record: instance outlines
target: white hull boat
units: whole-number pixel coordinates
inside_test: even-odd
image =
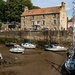
[[[22,43],[21,45],[22,47],[31,49],[36,48],[36,45],[29,43]]]
[[[60,46],[56,46],[52,45],[54,46],[47,46],[45,49],[49,51],[66,51],[67,49],[67,48]]]
[[[1,52],[0,54],[0,59],[3,59]]]
[[[19,53],[24,53],[24,48],[20,47],[22,46],[16,45],[15,47],[10,49],[10,52]]]

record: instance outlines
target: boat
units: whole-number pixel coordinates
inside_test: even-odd
[[[11,51],[9,52],[18,53],[24,53],[24,47],[23,49],[20,45],[16,45],[8,51]]]
[[[68,72],[69,75],[75,75],[75,2],[73,2],[74,6],[73,19],[73,39],[71,48],[69,49],[69,53],[66,60],[64,65],[66,72]]]
[[[69,56],[66,61],[65,64],[65,68],[67,72],[68,70],[69,74],[73,75],[71,74],[75,74],[75,56],[71,56],[73,57]]]
[[[0,54],[0,58],[2,61],[3,58],[1,52]]]
[[[33,44],[28,42],[24,42],[26,43],[22,43],[21,46],[25,48],[31,49],[36,48],[36,45]]]
[[[52,45],[46,45],[46,48],[45,49],[49,51],[55,51],[53,52],[62,51],[66,51],[68,49],[62,46],[58,46]]]

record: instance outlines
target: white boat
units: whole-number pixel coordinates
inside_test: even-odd
[[[24,53],[24,48],[23,48],[19,45],[15,45],[13,49],[12,47],[10,50],[10,52],[19,53]]]
[[[1,52],[0,54],[0,59],[3,59]]]
[[[25,48],[32,49],[32,48],[36,48],[36,45],[32,44],[27,42],[28,43],[22,43],[21,46]]]
[[[52,45],[50,46],[46,46],[46,48],[45,49],[49,51],[56,51],[54,52],[59,51],[66,51],[67,49],[67,48],[60,46],[56,46]]]
[[[73,37],[72,46],[69,51],[69,56],[68,56],[66,61],[64,65],[66,70],[69,74],[70,75],[75,75],[75,4],[74,2],[74,6],[73,19]]]

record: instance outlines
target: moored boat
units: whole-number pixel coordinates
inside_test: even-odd
[[[32,48],[36,48],[36,45],[35,45],[31,43],[27,42],[26,43],[22,43],[21,46],[25,48],[32,49]]]
[[[8,51],[11,51],[9,52],[18,53],[24,53],[24,48],[20,47],[22,46],[16,45]]]
[[[47,45],[45,49],[49,51],[56,51],[54,52],[59,51],[67,51],[67,48],[62,46],[58,46],[52,45]]]

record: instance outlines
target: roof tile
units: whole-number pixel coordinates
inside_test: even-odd
[[[59,13],[61,8],[61,6],[55,6],[57,7],[53,7],[45,8],[35,9],[29,10],[25,12],[23,12],[21,16],[25,16],[36,15],[44,14],[55,13]]]

